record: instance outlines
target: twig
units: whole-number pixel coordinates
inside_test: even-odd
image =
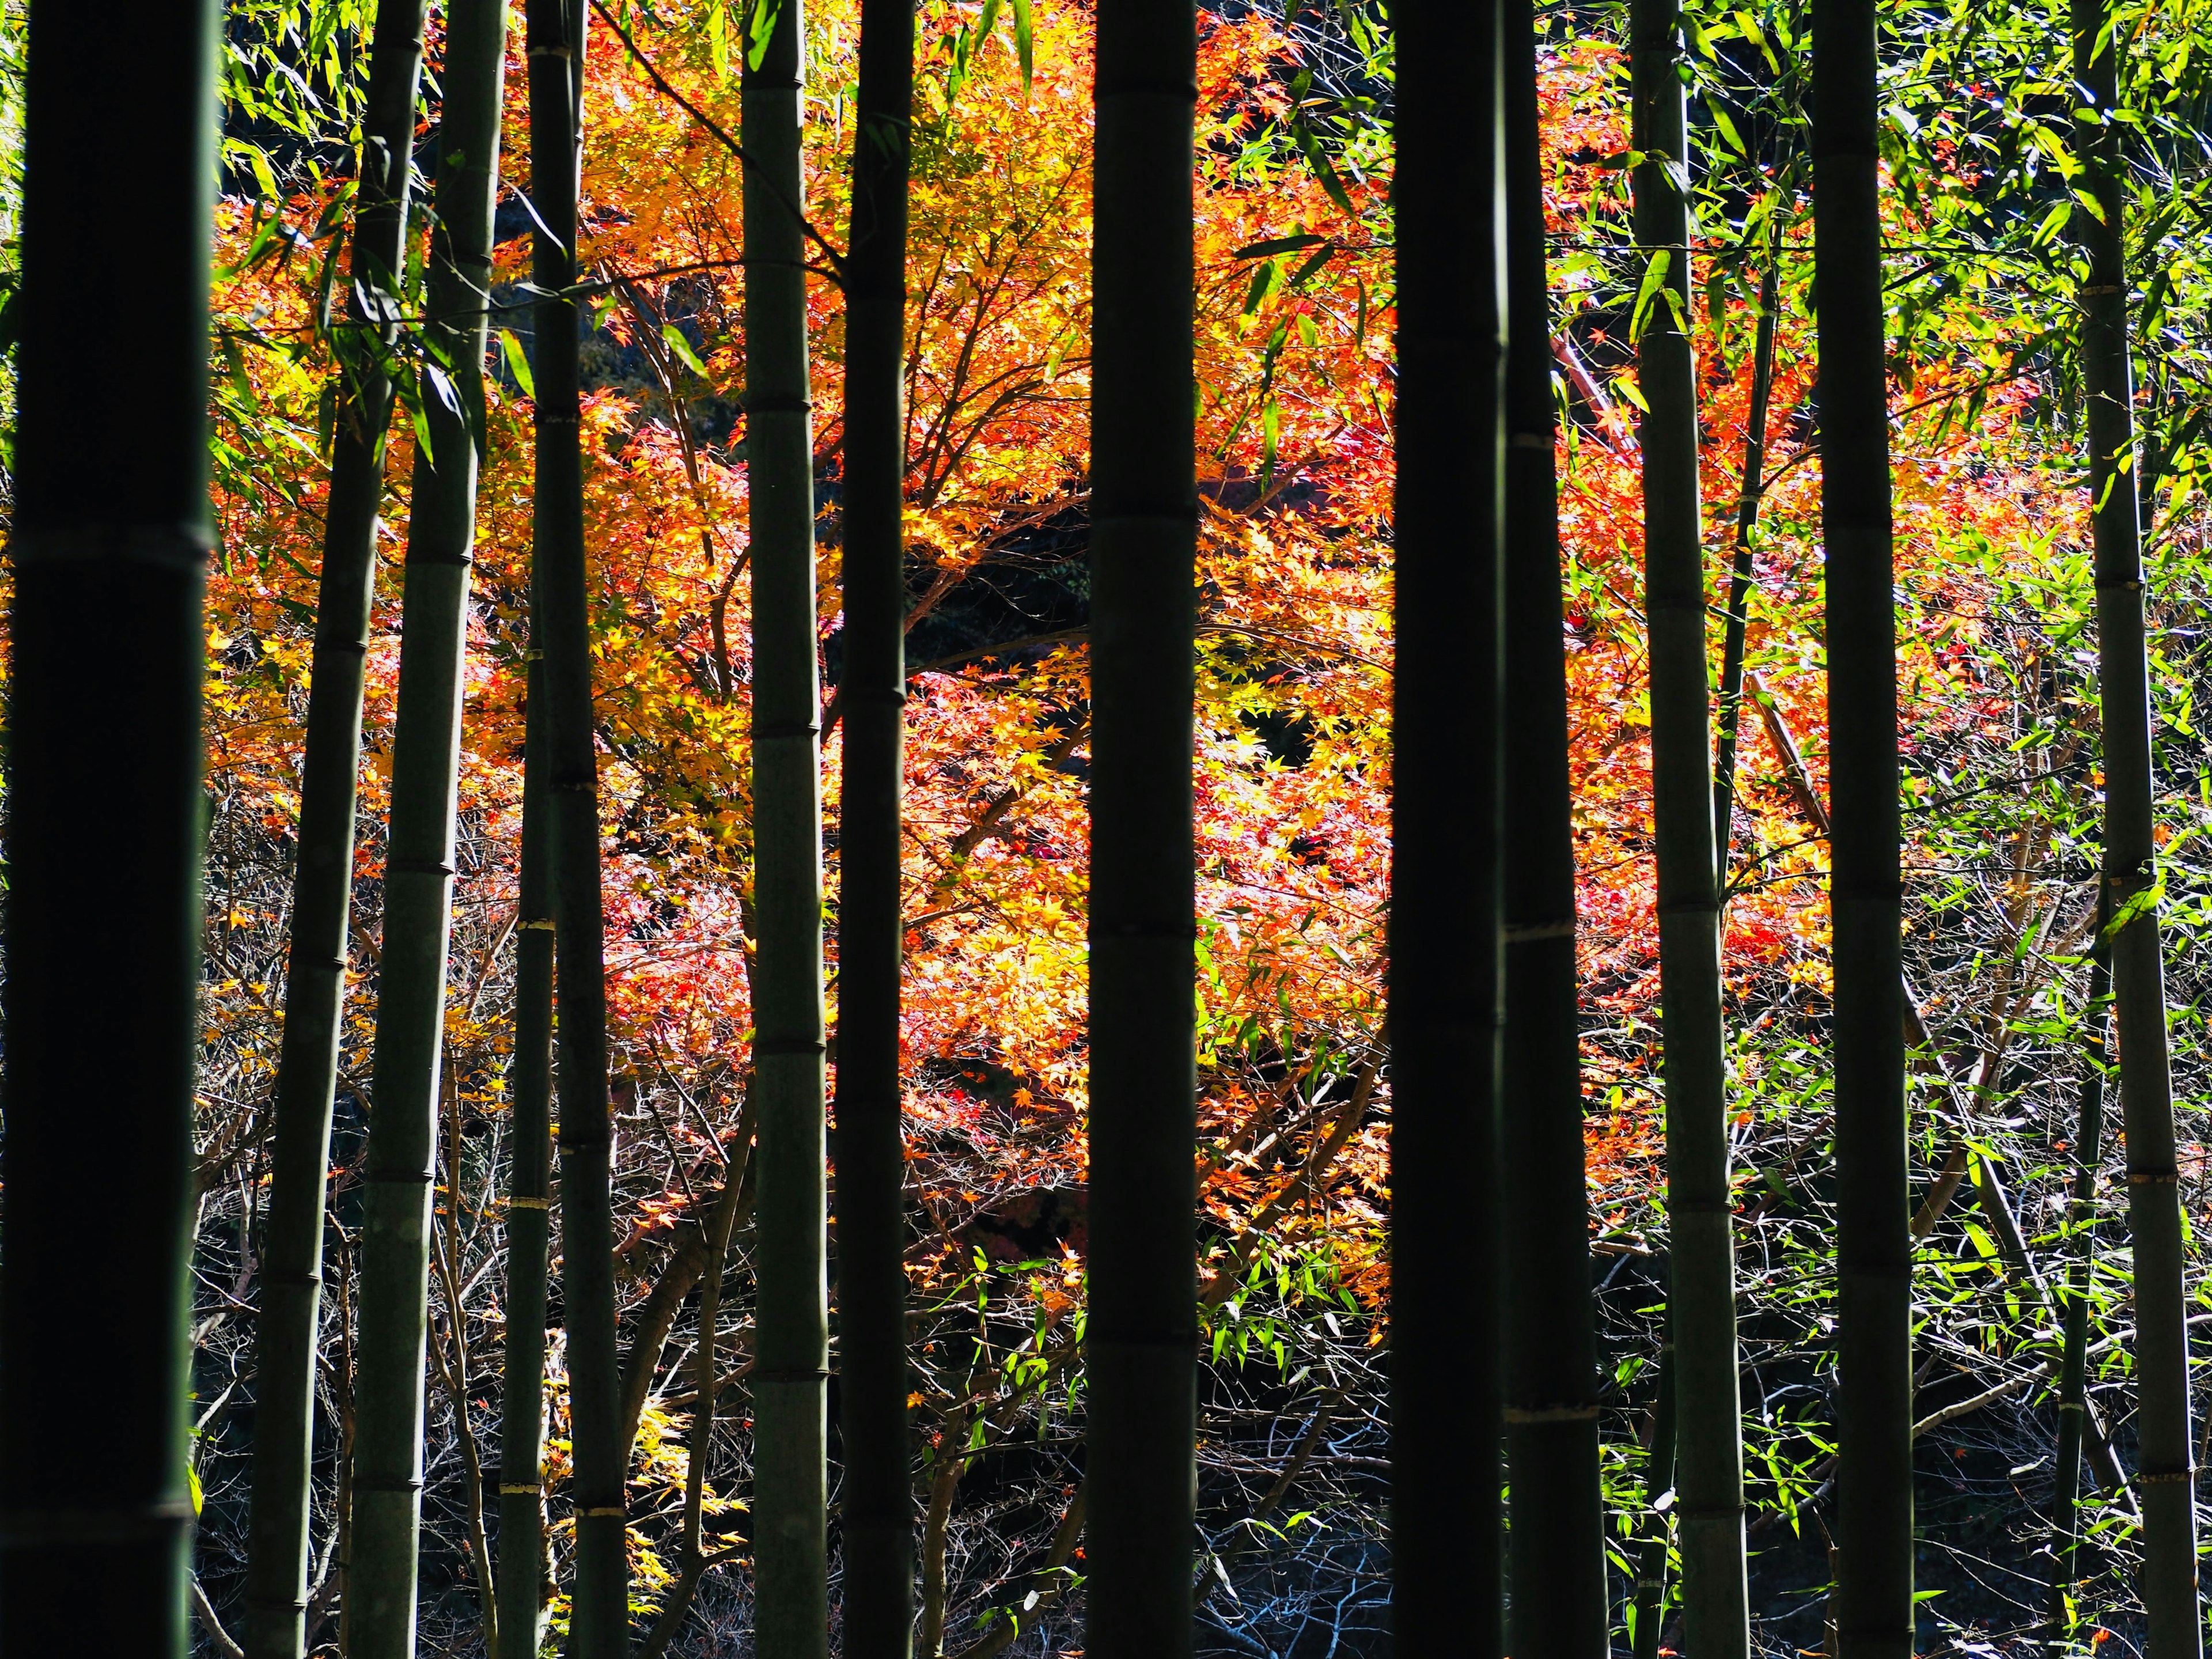
[[[749,185],[765,182],[797,222],[804,235],[821,249],[829,262],[833,279],[842,283],[843,257],[809,221],[799,205],[790,201],[773,180],[759,172],[738,140],[670,83],[602,0],[591,0],[592,9],[610,27],[656,88],[678,105],[728,150],[745,169]]]

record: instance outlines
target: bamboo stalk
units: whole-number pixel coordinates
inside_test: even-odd
[[[505,39],[503,0],[467,0],[449,9],[426,343],[447,385],[441,391],[426,366],[421,393],[428,444],[418,447],[408,536],[374,1058],[374,1078],[358,1292],[362,1332],[354,1585],[362,1604],[353,1652],[362,1659],[408,1659],[414,1649],[435,1146],[444,1030],[469,575],[475,532],[477,466],[483,440],[482,385]],[[489,1597],[489,1562],[478,1559]],[[406,112],[411,143],[412,82]]]
[[[900,1060],[905,588],[903,529],[905,264],[914,18],[912,0],[865,0],[861,9],[851,231],[844,266],[847,307],[844,465],[844,653],[838,696],[845,718],[840,834],[837,1208],[842,1437],[845,1468],[840,1510],[843,1562],[843,1651],[848,1659],[905,1659],[911,1650],[914,1611],[903,1132]]]
[[[1832,799],[1839,1374],[1836,1620],[1842,1659],[1909,1659],[1913,1650],[1911,1286],[1900,952],[1900,826],[1887,365],[1877,167],[1876,24],[1873,0],[1815,0],[1813,157],[1819,329]]]
[[[204,568],[212,538],[206,490],[207,324],[217,9],[206,0],[129,0],[101,7],[40,3],[29,15],[18,392],[9,562],[5,956],[5,1249],[0,1252],[0,1649],[12,1655],[114,1654],[182,1659],[193,1505],[187,1485],[190,1279],[195,1200],[192,1134],[205,802],[201,789]],[[97,1158],[97,1219],[88,1220],[88,1158]]]
[[[1722,672],[1717,705],[1717,740],[1714,771],[1714,811],[1717,872],[1724,884],[1729,868],[1747,642],[1748,597],[1753,574],[1753,544],[1764,489],[1766,429],[1770,418],[1776,330],[1779,307],[1778,247],[1771,250],[1761,279],[1750,398],[1725,623]]]
[[[1196,1314],[1193,758],[1194,541],[1197,516],[1193,425],[1193,137],[1196,20],[1191,0],[1100,0],[1097,14],[1091,362],[1092,764],[1091,769],[1089,1443],[1087,1651],[1094,1659],[1188,1659],[1194,1641],[1188,1588],[1195,1534]]]
[[[1504,12],[1506,271],[1510,318],[1506,383],[1504,765],[1509,813],[1504,848],[1505,1028],[1503,1146],[1504,1302],[1503,1413],[1512,1503],[1507,1571],[1513,1589],[1507,1647],[1511,1653],[1601,1659],[1608,1652],[1609,1613],[1598,1455],[1599,1396],[1583,1150],[1565,651],[1549,351],[1549,313],[1533,5],[1516,0]]]
[[[2087,1353],[2097,1180],[2103,1157],[2105,1073],[2108,1064],[2106,1032],[2110,1019],[2110,965],[2101,943],[2092,959],[2089,985],[2083,1012],[2083,1070],[2073,1157],[2075,1170],[2068,1219],[2067,1270],[2059,1295],[2063,1334],[2058,1429],[2056,1449],[2051,1611],[2045,1639],[2054,1652],[2064,1652],[2074,1635],[2068,1602],[2079,1575],[2077,1561],[2081,1467],[2087,1411]]]
[[[777,1659],[824,1659],[828,1638],[826,1512],[826,1221],[819,711],[805,228],[793,208],[805,201],[802,149],[805,38],[800,0],[753,0],[761,8],[741,84],[744,155],[746,428],[751,527],[753,830],[755,848],[754,1088],[760,1121],[754,1480],[755,1643]]]
[[[569,1652],[578,1659],[619,1659],[628,1643],[628,1572],[625,1500],[628,1449],[620,1432],[611,1183],[612,1125],[609,1085],[590,607],[582,500],[578,306],[566,295],[576,279],[586,15],[580,0],[530,0],[526,11],[535,240],[534,278],[542,295],[535,312],[536,466],[532,636],[544,653],[541,663],[555,939],[559,968],[557,1068],[562,1291],[574,1465],[576,1561]]]
[[[505,1231],[507,1251],[499,1476],[498,1620],[510,1651],[492,1659],[535,1659],[543,1638],[545,1569],[542,1472],[551,1162],[550,1107],[555,945],[543,728],[542,670],[533,649],[528,672],[522,829],[516,934],[514,1047],[510,1077],[511,1158]]]
[[[1749,1651],[1725,1049],[1721,1002],[1721,938],[1705,623],[1707,605],[1699,483],[1698,369],[1688,325],[1692,298],[1686,94],[1679,0],[1636,0],[1632,21],[1635,140],[1634,227],[1646,261],[1645,307],[1637,341],[1639,383],[1648,408],[1638,424],[1644,489],[1654,817],[1660,931],[1668,1206],[1672,1236],[1667,1315],[1674,1370],[1674,1522],[1682,1566],[1681,1602],[1686,1648],[1705,1659],[1744,1659]]]
[[[2097,208],[2070,221],[2088,258],[2079,299],[2094,555],[2105,810],[2100,902],[2106,909],[2125,1146],[2136,1314],[2140,1496],[2143,1514],[2143,1561],[2138,1585],[2148,1623],[2146,1659],[2196,1659],[2202,1650],[2185,1300],[2185,1262],[2159,926],[2150,714],[2123,213],[2130,194],[2117,108],[2117,53],[2106,0],[2073,0],[2071,27],[2082,181]]]
[[[391,371],[397,327],[370,306],[398,310],[405,259],[411,154],[428,0],[382,0],[376,10],[351,264],[348,324],[333,332],[337,412],[307,715],[283,1030],[278,1069],[267,1264],[259,1339],[260,1375],[244,1645],[252,1659],[297,1659],[304,1639],[312,1398],[329,1139],[338,1057],[348,936],[366,650],[392,391]],[[360,1311],[368,1352],[414,1356],[413,1411],[371,1367],[358,1380],[350,1632],[359,1655],[394,1655],[410,1641],[414,1613],[414,1519],[418,1510],[421,1335],[407,1340],[404,1310],[393,1328],[380,1285],[365,1282]],[[362,1247],[364,1267],[380,1255],[394,1205],[427,1211],[427,1141],[417,1157],[372,1146]]]
[[[1636,1559],[1631,1633],[1634,1659],[1657,1659],[1662,1629],[1667,1606],[1667,1571],[1669,1546],[1669,1515],[1659,1506],[1674,1491],[1679,1380],[1670,1340],[1663,1340],[1657,1359],[1657,1395],[1654,1408],[1645,1482],[1646,1501],[1652,1506]]]
[[[1503,1619],[1497,1211],[1502,1002],[1503,389],[1504,308],[1498,233],[1503,149],[1499,16],[1497,4],[1420,0],[1397,8],[1400,76],[1395,110],[1398,316],[1395,550],[1396,658],[1388,996],[1393,1069],[1391,1417],[1392,1637],[1401,1652],[1447,1650],[1492,1659],[1502,1650]],[[1242,1280],[1223,1273],[1224,1294]]]

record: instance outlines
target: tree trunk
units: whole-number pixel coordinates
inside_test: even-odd
[[[1502,96],[1498,7],[1450,0],[1404,0],[1395,15],[1400,40],[1395,186],[1399,331],[1395,515],[1396,642],[1389,1005],[1393,1081],[1391,1419],[1394,1644],[1403,1653],[1445,1651],[1497,1659],[1504,1640],[1496,1194],[1503,956],[1500,928],[1503,437]]]
[[[1704,1659],[1741,1659],[1749,1650],[1724,1047],[1721,1000],[1721,938],[1708,717],[1710,704],[1699,474],[1697,364],[1688,330],[1692,301],[1680,0],[1635,0],[1632,27],[1635,137],[1634,224],[1648,265],[1638,349],[1639,382],[1648,410],[1638,425],[1644,487],[1654,813],[1661,951],[1668,1206],[1671,1233],[1668,1316],[1675,1381],[1675,1519],[1686,1648]]]
[[[295,1659],[302,1652],[308,1554],[309,1470],[329,1140],[337,1069],[349,929],[365,661],[392,389],[390,375],[397,325],[364,308],[364,292],[399,307],[405,259],[410,164],[428,0],[380,0],[374,27],[353,245],[349,319],[334,336],[336,421],[303,759],[300,820],[258,1340],[256,1431],[244,1647],[252,1659]],[[387,1425],[380,1399],[361,1397],[349,1587],[356,1652],[393,1652],[392,1626],[411,1632],[414,1613],[413,1518],[419,1505],[419,1435]],[[379,1224],[378,1171],[371,1168],[370,1227]],[[427,1203],[427,1187],[418,1180],[401,1197],[405,1204]]]
[[[904,1158],[900,1056],[904,586],[902,520],[906,212],[913,76],[913,0],[865,0],[861,10],[851,233],[844,266],[847,307],[844,472],[844,655],[838,691],[845,720],[840,839],[837,1196],[842,1448],[843,1650],[849,1659],[905,1659],[912,1648],[913,1541],[906,1312]]]
[[[2048,1644],[2053,1653],[2068,1652],[2073,1638],[2068,1604],[2077,1579],[2078,1502],[2087,1405],[2087,1355],[2097,1177],[2102,1158],[2105,1072],[2107,1062],[2106,1028],[2110,1018],[2110,965],[2101,944],[2093,956],[2087,998],[2083,1014],[2085,1063],[2073,1158],[2075,1172],[2068,1222],[2068,1267],[2059,1292],[2063,1332],[2059,1413],[2054,1482],[2053,1576]]]
[[[1087,1356],[1089,1389],[1087,1651],[1096,1659],[1176,1659],[1193,1651],[1189,1581],[1195,1540],[1194,866],[1192,784],[1196,497],[1193,424],[1193,141],[1195,19],[1191,0],[1099,0],[1097,43],[1091,428],[1092,733],[1089,1012],[1091,1243]]]
[[[774,12],[744,71],[746,413],[754,638],[752,730],[757,933],[754,1066],[760,1116],[755,1452],[756,1644],[778,1659],[821,1659],[827,1653],[825,1161],[819,705],[802,154],[805,30],[800,0],[753,0]]]
[[[2151,740],[2123,218],[2125,199],[2121,126],[2113,121],[2117,79],[2109,11],[2103,0],[2075,0],[2072,15],[2074,78],[2083,93],[2077,148],[2098,212],[2076,211],[2072,221],[2088,260],[2080,300],[2095,570],[2105,798],[2101,901],[2106,908],[2133,1252],[2143,1562],[2139,1588],[2148,1621],[2147,1659],[2194,1659],[2201,1652],[2183,1243],[2157,904]]]
[[[586,18],[580,0],[530,0],[527,9],[536,283],[544,293],[535,313],[536,465],[532,637],[542,651],[548,825],[559,979],[557,1071],[563,1305],[575,1474],[576,1560],[569,1652],[578,1659],[620,1659],[628,1644],[628,1577],[624,1501],[629,1448],[620,1431],[610,1164],[613,1134],[607,1073],[604,941],[587,571],[582,503],[577,303],[562,296],[575,282]]]
[[[555,957],[541,665],[533,659],[528,672],[522,830],[516,933],[514,1048],[510,1076],[511,1158],[506,1231],[507,1251],[499,1488],[498,1621],[506,1653],[491,1659],[537,1659],[544,1628],[544,1390],[550,1254],[551,1058]]]
[[[1508,799],[1504,903],[1506,995],[1503,1118],[1504,1332],[1504,1418],[1512,1503],[1508,1573],[1512,1589],[1508,1651],[1559,1659],[1605,1659],[1610,1624],[1598,1462],[1599,1398],[1583,1154],[1565,650],[1556,495],[1548,297],[1533,15],[1530,0],[1513,0],[1504,12],[1505,168],[1509,350],[1506,375],[1504,771]]]
[[[416,453],[407,555],[377,1009],[359,1297],[361,1361],[357,1375],[353,1589],[357,1603],[352,1652],[361,1659],[408,1659],[414,1653],[428,1279],[450,911],[469,569],[473,544],[492,227],[505,41],[504,0],[458,0],[449,8],[426,345],[444,364],[454,409],[425,374],[422,400],[430,446]]]
[[[1765,483],[1765,436],[1770,414],[1776,326],[1779,304],[1778,245],[1771,252],[1761,281],[1750,400],[1726,615],[1722,672],[1717,709],[1718,733],[1715,768],[1714,803],[1717,872],[1724,891],[1731,866],[1735,775],[1741,734],[1748,598],[1753,575],[1753,546]]]
[[[205,804],[201,791],[202,594],[211,533],[205,483],[206,326],[217,19],[212,3],[131,0],[107,7],[40,4],[29,21],[23,284],[12,563],[5,942],[5,1251],[0,1257],[0,1376],[1,1650],[21,1655],[102,1653],[183,1659],[192,1501],[187,1488],[188,1275],[194,1212],[192,1122]],[[88,1153],[97,1139],[97,1218],[88,1217]],[[118,213],[114,185],[129,179],[130,209]]]
[[[1832,869],[1834,1097],[1836,1121],[1839,1378],[1836,1620],[1842,1659],[1909,1659],[1913,1649],[1911,1275],[1900,949],[1900,824],[1886,349],[1877,172],[1876,26],[1874,0],[1815,0],[1813,137],[1823,529],[1826,550]]]

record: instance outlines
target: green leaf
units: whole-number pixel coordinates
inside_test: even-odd
[[[534,400],[534,380],[527,357],[516,334],[511,330],[501,330],[500,335],[501,344],[507,365],[524,395]]]
[[[1670,262],[1670,250],[1662,249],[1653,254],[1646,268],[1632,310],[1630,333],[1632,342],[1640,341],[1654,297],[1662,291]]]
[[[678,325],[673,322],[664,322],[661,331],[662,339],[671,352],[702,379],[708,377],[707,368]]]
[[[1263,258],[1319,246],[1328,241],[1327,238],[1317,234],[1300,234],[1267,240],[1245,246],[1236,250],[1231,257],[1238,260]]]
[[[1025,99],[1030,95],[1033,86],[1033,33],[1030,0],[1012,0],[1016,52],[1021,72]]]

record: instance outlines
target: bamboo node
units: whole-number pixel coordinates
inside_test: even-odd
[[[1523,924],[1509,924],[1503,930],[1504,940],[1510,944],[1559,938],[1573,938],[1577,930],[1577,921],[1571,917],[1563,920]]]
[[[517,925],[520,929],[557,932],[556,924],[552,918],[533,918],[520,921]]]
[[[602,1518],[625,1518],[627,1510],[622,1505],[595,1506],[584,1509],[580,1512],[584,1517]]]
[[[548,1197],[512,1196],[507,1200],[508,1208],[541,1211],[549,1211],[551,1200]]]
[[[2131,1186],[2177,1185],[2179,1181],[2178,1172],[2156,1173],[2130,1172],[2126,1176],[2127,1185]]]
[[[2124,290],[2122,284],[2109,283],[2085,286],[2080,291],[2084,296],[2100,296],[2121,293]]]
[[[1522,1424],[1526,1425],[1593,1420],[1600,1415],[1600,1407],[1593,1403],[1564,1403],[1556,1405],[1526,1407],[1506,1406],[1502,1412],[1503,1420],[1508,1424]]]
[[[2136,1478],[2138,1485],[2171,1484],[2193,1481],[2197,1471],[2192,1468],[2175,1471],[2156,1472],[2138,1472]]]
[[[542,1489],[536,1484],[523,1485],[502,1483],[497,1489],[501,1495],[538,1495]]]

